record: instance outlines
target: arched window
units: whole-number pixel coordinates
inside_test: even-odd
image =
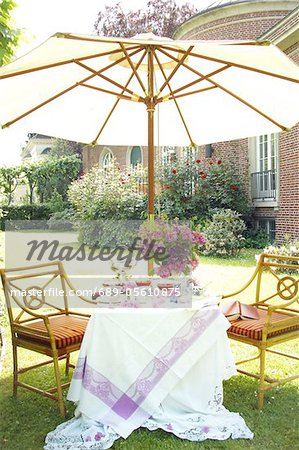
[[[43,151],[42,149],[41,155],[47,155],[51,152],[51,148],[50,147],[46,147]]]
[[[130,164],[132,167],[136,167],[137,165],[142,163],[142,154],[141,147],[139,146],[133,146],[130,152]]]
[[[104,170],[108,170],[111,166],[113,161],[113,154],[110,149],[106,148],[105,148],[102,153],[101,158],[101,165]]]

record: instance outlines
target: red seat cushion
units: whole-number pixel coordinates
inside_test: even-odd
[[[51,317],[49,318],[50,324],[55,340],[57,349],[63,348],[72,345],[77,344],[81,342],[83,338],[88,321],[88,318],[84,318],[68,315],[70,316],[64,315],[63,316]],[[22,333],[22,330],[18,330],[17,333],[19,338],[28,340],[33,341],[41,342],[50,346],[49,339],[40,335],[35,337],[26,333]],[[38,320],[27,324],[27,326],[27,327],[38,331],[47,331],[43,320]],[[25,329],[26,325],[23,325]]]
[[[258,340],[262,340],[262,333],[266,318],[267,314],[267,310],[257,309],[260,319],[241,319],[235,320],[231,322],[231,326],[227,332],[245,336],[251,339]],[[282,330],[278,330],[268,334],[268,337],[271,337],[292,331],[299,330],[299,316],[298,318],[298,324],[290,327],[285,328]],[[271,322],[274,323],[284,320],[291,316],[277,312],[273,312]]]

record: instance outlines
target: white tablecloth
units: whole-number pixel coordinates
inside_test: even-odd
[[[236,371],[226,333],[229,323],[216,306],[208,308],[196,309],[102,309],[94,313],[90,319],[82,345],[68,395],[69,400],[76,402],[77,406],[74,418],[58,426],[57,429],[47,435],[45,450],[70,449],[108,449],[119,436],[126,438],[137,428],[142,426],[152,430],[160,428],[179,437],[195,441],[201,441],[206,439],[253,438],[252,434],[239,414],[227,411],[223,406],[222,381],[237,373]]]

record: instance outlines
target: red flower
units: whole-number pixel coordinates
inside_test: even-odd
[[[239,188],[235,185],[231,185],[233,186],[230,186],[230,190],[237,191],[238,189]]]
[[[197,163],[199,164],[201,161],[200,159],[197,159],[196,162]]]
[[[202,173],[201,176],[201,178],[205,179],[207,175],[204,173]]]
[[[217,163],[218,165],[222,164],[222,160],[218,160]]]
[[[212,165],[213,163],[213,161],[209,161],[209,164]]]
[[[172,172],[174,174],[176,174],[177,173],[176,169],[173,169]]]
[[[199,172],[200,176],[201,175],[205,173],[202,171]]]

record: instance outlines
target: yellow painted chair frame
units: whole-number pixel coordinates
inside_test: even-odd
[[[259,359],[259,373],[257,374],[238,368],[238,372],[255,378],[259,380],[258,387],[258,398],[257,403],[258,409],[262,409],[264,405],[265,392],[273,388],[298,378],[299,374],[293,375],[283,379],[274,379],[265,375],[266,352],[270,352],[285,357],[298,360],[298,356],[271,349],[271,347],[298,338],[299,322],[299,311],[298,309],[299,297],[298,293],[299,289],[299,257],[265,254],[261,254],[255,270],[252,276],[244,286],[236,292],[222,296],[222,300],[236,296],[242,302],[240,295],[249,287],[253,281],[256,281],[255,301],[250,304],[263,311],[265,316],[261,332],[258,339],[248,335],[240,334],[245,330],[238,330],[238,324],[244,323],[242,320],[234,321],[228,331],[229,338],[255,347],[259,350],[257,355],[243,360],[237,361],[237,365],[249,362],[255,359]],[[277,280],[276,291],[269,295],[263,297],[262,286],[263,274],[266,272],[272,274]],[[286,270],[291,271],[291,275],[282,272]],[[297,272],[296,278],[292,273]],[[283,320],[273,320],[276,318],[282,319]]]
[[[70,361],[70,353],[79,350],[84,332],[83,330],[87,324],[89,315],[85,313],[70,311],[68,305],[67,284],[72,290],[74,288],[67,276],[61,262],[55,260],[54,262],[31,266],[8,269],[0,269],[1,278],[5,296],[11,331],[13,355],[13,395],[16,396],[18,387],[26,388],[41,395],[58,401],[60,414],[65,417],[65,408],[62,390],[69,386],[70,382],[61,385],[61,378],[58,361],[62,359],[66,359],[66,375],[71,367],[75,367]],[[53,363],[56,382],[56,387],[44,390],[20,381],[19,375],[29,370],[46,365]],[[50,360],[19,369],[17,352],[18,346],[50,357]],[[78,324],[79,330],[74,337],[70,334],[66,343],[58,347],[54,324],[59,320],[60,324],[64,321],[72,321],[73,326]],[[42,294],[48,285],[59,277],[63,293],[61,307],[51,304]],[[15,284],[21,281],[34,280],[47,280],[42,286],[33,286],[39,288],[41,295],[37,296],[32,295],[32,286],[27,288],[30,295],[22,297],[16,294],[17,290],[25,290]],[[79,296],[83,300],[94,304],[94,302]]]

